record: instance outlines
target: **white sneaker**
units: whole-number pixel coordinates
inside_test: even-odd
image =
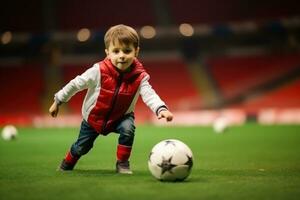
[[[116,172],[122,174],[133,174],[133,173],[130,169],[129,161],[117,161],[116,166]]]

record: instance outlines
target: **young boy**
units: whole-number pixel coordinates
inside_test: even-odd
[[[165,118],[167,122],[172,120],[173,116],[165,104],[155,92],[152,88],[148,81],[150,77],[145,70],[143,66],[137,59],[139,51],[139,37],[137,33],[133,28],[122,24],[111,27],[106,33],[104,39],[107,57],[103,60],[97,63],[80,75],[71,80],[68,84],[55,94],[54,102],[49,109],[50,114],[54,117],[58,115],[59,106],[63,103],[68,101],[73,95],[82,90],[88,89],[83,103],[82,110],[83,119],[77,141],[73,143],[59,167],[59,170],[72,170],[80,157],[88,152],[93,146],[95,140],[99,134],[103,135],[107,135],[112,132],[119,133],[117,152],[116,172],[124,174],[132,174],[129,164],[129,159],[131,152],[134,139],[135,130],[134,119],[134,108],[140,94],[144,102],[158,117],[158,119]]]

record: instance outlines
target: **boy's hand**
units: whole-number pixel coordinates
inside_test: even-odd
[[[52,117],[56,117],[59,111],[59,106],[54,100],[54,102],[49,109],[49,113],[50,113]]]
[[[159,113],[158,118],[158,119],[165,118],[167,122],[168,122],[172,121],[173,117],[173,114],[168,110],[163,110]]]

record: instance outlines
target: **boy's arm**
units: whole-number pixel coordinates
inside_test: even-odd
[[[92,68],[90,68],[82,74],[76,77],[72,80],[59,91],[55,94],[54,101],[50,108],[49,107],[49,112],[51,116],[56,117],[59,111],[59,106],[63,103],[69,101],[70,98],[78,92],[83,90],[96,84],[100,76],[99,74],[100,72],[98,65],[99,64],[95,64]]]
[[[158,119],[165,118],[167,122],[168,121],[172,121],[173,117],[173,114],[169,111],[167,106],[166,105],[157,94],[152,87],[148,81],[150,77],[148,76],[147,76],[142,80],[140,90],[140,94],[142,98],[144,103],[158,116]]]
[[[59,102],[67,102],[72,96],[78,92],[83,90],[96,83],[97,77],[100,71],[98,67],[97,68],[98,64],[96,64],[91,68],[90,68],[87,70],[82,74],[76,77],[72,80],[59,91],[55,94],[55,100]]]

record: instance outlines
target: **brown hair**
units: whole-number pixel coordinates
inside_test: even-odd
[[[115,41],[117,41],[126,45],[133,44],[135,48],[139,47],[139,37],[136,31],[131,27],[126,25],[120,24],[118,25],[112,26],[106,33],[104,37],[105,48],[108,49],[111,42],[114,44]]]

